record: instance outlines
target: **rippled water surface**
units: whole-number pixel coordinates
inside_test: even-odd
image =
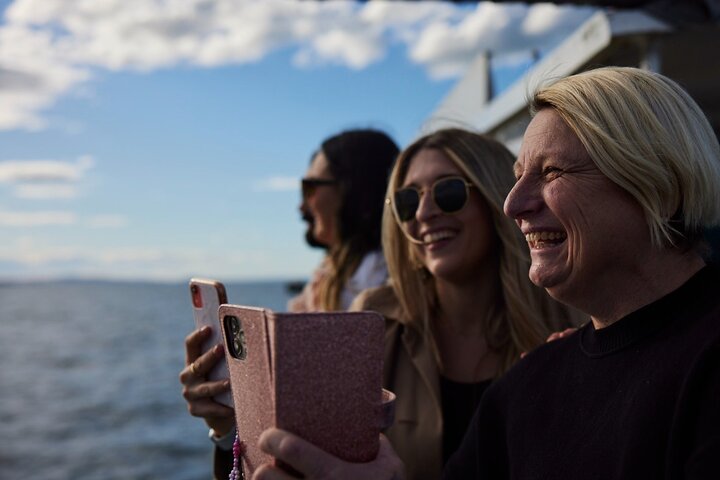
[[[25,479],[209,479],[211,449],[204,422],[187,414],[177,377],[184,360],[183,339],[194,328],[187,285],[90,282],[58,282],[0,286],[0,451],[0,478],[4,480]],[[283,311],[289,295],[283,283],[227,284],[230,303],[259,305]]]

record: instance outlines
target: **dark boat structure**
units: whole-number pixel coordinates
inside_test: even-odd
[[[530,120],[527,108],[528,95],[539,82],[555,77],[561,77],[605,65],[638,67],[661,73],[672,78],[682,85],[701,106],[716,132],[720,134],[720,54],[714,49],[720,47],[720,23],[711,22],[680,26],[674,26],[659,19],[642,10],[600,10],[582,24],[558,46],[539,60],[519,79],[498,95],[494,96],[490,70],[490,52],[481,52],[464,75],[444,99],[428,121],[433,127],[449,125],[464,125],[489,134],[502,141],[512,150],[517,152],[525,129]]]

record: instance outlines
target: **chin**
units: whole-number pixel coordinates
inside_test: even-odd
[[[559,281],[558,274],[549,270],[549,269],[542,267],[536,267],[531,265],[529,275],[531,282],[537,286],[548,290],[558,285]]]
[[[326,235],[324,231],[315,231],[312,236],[317,244],[325,248],[329,248],[332,243],[332,239],[328,238],[330,236]]]
[[[573,287],[573,282],[569,280],[564,272],[553,272],[549,271],[535,270],[531,267],[530,276],[530,280],[537,286],[544,289],[552,298],[564,304],[569,304],[568,301],[576,296]]]
[[[437,263],[428,265],[427,270],[435,277],[450,281],[461,281],[468,276],[467,268],[463,265],[450,264],[449,262],[439,262]]]
[[[305,234],[305,238],[306,242],[310,247],[315,248],[322,248],[326,250],[327,246],[318,240],[314,235],[312,225],[307,230]]]

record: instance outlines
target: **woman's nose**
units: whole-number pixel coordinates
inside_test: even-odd
[[[542,199],[535,185],[526,177],[520,177],[516,182],[506,198],[504,205],[504,213],[509,217],[515,219],[520,219],[538,210],[542,203]]]
[[[441,212],[435,203],[430,190],[429,189],[420,194],[418,207],[415,216],[416,220],[421,222],[427,220],[436,216]]]

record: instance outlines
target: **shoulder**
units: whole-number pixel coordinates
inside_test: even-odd
[[[388,275],[386,263],[383,255],[381,251],[372,251],[365,255],[350,278],[348,278],[343,288],[341,296],[341,304],[344,309],[351,309],[353,303],[359,294],[364,290],[382,285],[387,282]]]
[[[382,315],[385,320],[385,341],[386,345],[395,345],[404,340],[413,342],[417,341],[421,337],[416,330],[408,326],[408,318],[397,297],[393,289],[389,284],[384,286],[372,288],[365,290],[356,298],[350,310],[361,311],[373,311]]]
[[[388,274],[386,262],[382,251],[371,251],[364,256],[349,281],[353,288],[359,291],[364,289],[381,285],[387,280]]]
[[[379,313],[389,320],[398,321],[403,315],[403,311],[399,301],[393,289],[389,284],[377,287],[371,288],[364,290],[356,297],[349,310],[358,311],[374,311]]]
[[[361,262],[358,267],[358,271],[362,271],[366,270],[371,271],[378,271],[387,272],[387,267],[384,255],[381,250],[375,250],[369,252],[365,254]]]
[[[587,325],[568,336],[542,344],[529,352],[489,387],[488,391],[494,391],[493,395],[499,395],[507,399],[506,395],[524,395],[536,389],[542,389],[544,384],[562,376],[565,369],[573,367],[577,355],[581,354],[580,344],[581,332]]]

